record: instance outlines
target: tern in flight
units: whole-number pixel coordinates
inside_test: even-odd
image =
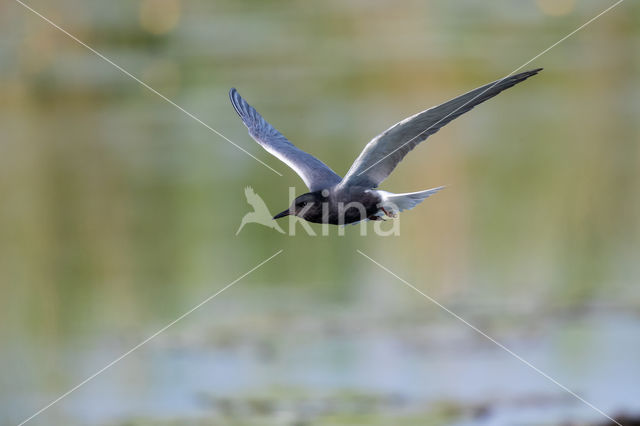
[[[268,122],[232,88],[229,94],[233,106],[254,139],[270,153],[292,168],[302,179],[310,191],[297,197],[287,209],[273,217],[274,220],[293,214],[310,222],[345,225],[365,220],[381,220],[387,217],[395,217],[399,212],[413,208],[425,199],[443,188],[439,187],[417,192],[396,194],[376,189],[381,182],[388,177],[409,151],[454,119],[469,111],[477,105],[497,95],[504,90],[513,86],[538,73],[542,67],[510,76],[480,87],[440,105],[426,110],[405,119],[391,127],[371,140],[353,163],[343,179],[320,160],[296,147]]]

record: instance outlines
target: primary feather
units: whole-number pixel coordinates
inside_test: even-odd
[[[495,96],[504,90],[513,86],[538,73],[543,68],[539,68],[501,79],[471,91],[445,103],[404,119],[370,141],[352,165],[342,181],[341,186],[355,186],[375,188],[388,177],[402,159],[416,146],[451,121],[469,111],[477,105]]]
[[[236,111],[248,129],[251,136],[266,150],[289,166],[300,176],[311,191],[316,191],[331,187],[341,182],[341,177],[315,157],[301,150],[294,145],[269,123],[250,105],[242,98],[235,88],[231,88],[229,95],[230,99]]]

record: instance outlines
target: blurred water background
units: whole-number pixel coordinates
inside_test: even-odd
[[[242,191],[251,185],[275,214],[288,205],[287,186],[307,192],[299,178],[251,140],[227,99],[228,88],[235,87],[287,137],[343,174],[369,139],[401,119],[509,73],[611,4],[603,1],[336,1],[32,0],[28,4],[282,173],[278,176],[13,1],[0,1],[0,424],[16,424],[281,248],[285,252],[30,422],[34,425],[263,424],[289,425],[402,424],[601,424],[608,420],[355,252],[360,249],[612,416],[640,414],[640,205],[639,94],[640,4],[628,0],[527,67],[545,66],[545,71],[450,124],[410,154],[382,188],[399,193],[447,184],[451,187],[400,218],[400,237],[360,236],[357,226],[326,237],[288,236],[251,224],[235,237],[242,216],[250,210]]]

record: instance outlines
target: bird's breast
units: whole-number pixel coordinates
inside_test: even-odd
[[[381,199],[376,190],[371,190],[364,188],[347,188],[331,194],[328,199],[328,223],[333,224],[348,224],[361,221],[366,219],[377,213],[379,204]]]

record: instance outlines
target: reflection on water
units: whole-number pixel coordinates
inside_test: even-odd
[[[0,4],[0,391],[0,423],[15,424],[280,248],[285,252],[202,310],[39,416],[32,424],[52,425],[186,422],[205,418],[221,424],[318,422],[325,424],[425,423],[518,424],[600,420],[594,412],[392,280],[354,251],[362,249],[484,329],[607,412],[637,414],[639,299],[637,249],[640,238],[638,49],[640,2],[627,2],[531,64],[546,71],[447,126],[409,156],[382,188],[403,193],[449,183],[450,189],[401,218],[401,236],[394,238],[360,237],[357,228],[343,237],[288,237],[255,225],[234,236],[247,207],[242,190],[251,185],[274,212],[287,206],[287,186],[305,190],[296,175],[252,143],[227,100],[227,89],[235,87],[290,139],[343,174],[367,140],[400,119],[506,74],[605,8],[596,1],[408,1],[401,8],[392,2],[268,2],[157,0],[67,1],[32,1],[34,7],[284,174],[279,177],[15,3]]]
[[[348,424],[349,418],[357,424],[381,423],[424,424],[425,420],[463,425],[509,424],[558,424],[569,420],[583,424],[601,423],[602,416],[489,341],[427,301],[411,310],[371,311],[368,306],[332,307],[323,302],[306,307],[303,292],[276,291],[264,289],[236,290],[224,300],[215,301],[181,325],[158,337],[51,410],[41,424],[128,424],[127,419],[140,419],[140,424],[168,422],[172,419],[201,419],[207,424]],[[544,371],[608,413],[635,413],[640,392],[640,340],[637,332],[640,322],[638,314],[601,310],[561,317],[551,315],[540,317],[508,314],[501,319],[477,310],[467,318]],[[111,336],[77,341],[58,349],[56,365],[64,370],[53,374],[43,362],[52,354],[34,354],[33,348],[22,348],[13,356],[29,362],[31,375],[15,368],[2,377],[15,390],[4,396],[15,409],[4,420],[16,422],[29,407],[38,407],[129,348],[138,336]],[[52,374],[68,378],[47,389],[45,377]],[[290,303],[265,303],[268,293]],[[31,385],[43,390],[34,395]]]

